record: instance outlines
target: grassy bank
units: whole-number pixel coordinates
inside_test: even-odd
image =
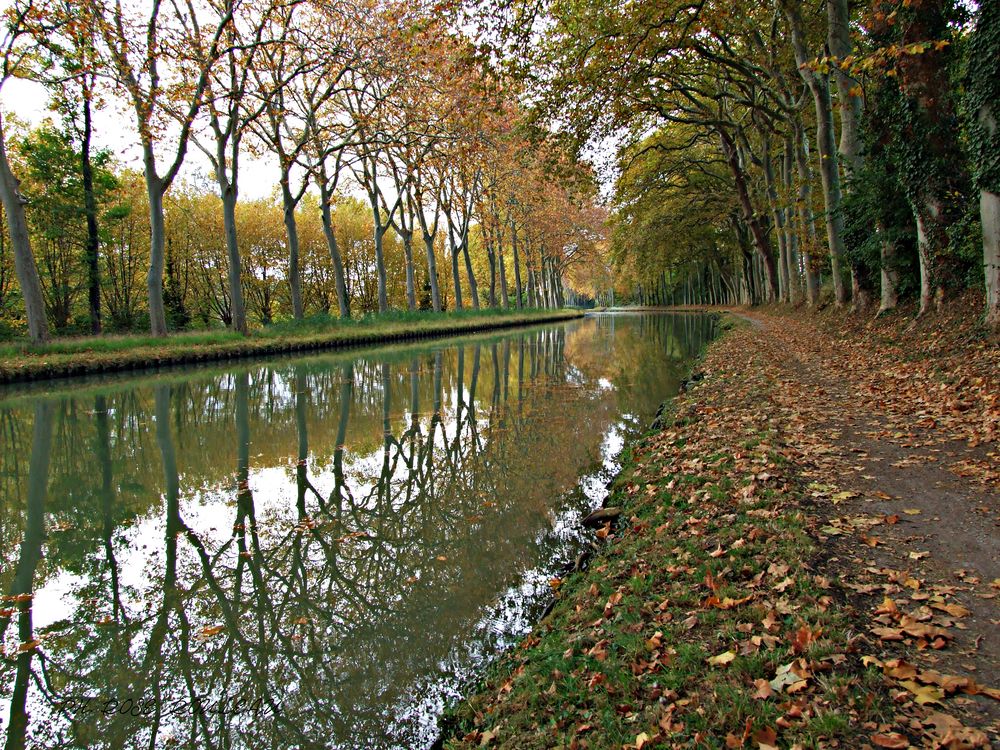
[[[176,334],[165,338],[146,336],[108,336],[57,340],[41,346],[19,343],[0,344],[0,384],[105,372],[114,372],[149,367],[371,344],[447,335],[566,319],[583,315],[577,310],[543,311],[484,310],[441,313],[389,313],[344,321],[324,316],[268,326],[245,337],[225,330]]]
[[[666,427],[631,445],[607,505],[622,508],[620,522],[595,533],[601,549],[586,570],[553,582],[559,597],[552,612],[517,649],[494,665],[469,697],[446,720],[445,748],[499,747],[518,748],[789,747],[862,746],[889,729],[890,705],[879,673],[864,667],[838,584],[816,572],[824,557],[808,509],[811,494],[795,468],[801,456],[782,437],[791,426],[773,409],[777,385],[772,358],[756,345],[753,329],[743,324],[725,333],[706,355],[704,380],[675,402]]]

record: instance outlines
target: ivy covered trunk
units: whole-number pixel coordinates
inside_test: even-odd
[[[898,122],[900,146],[903,158],[901,177],[916,218],[921,281],[920,314],[927,313],[932,303],[938,306],[942,303],[945,287],[956,283],[956,261],[950,248],[949,230],[962,215],[962,197],[966,192],[967,181],[962,150],[958,140],[960,129],[949,74],[951,25],[956,12],[952,0],[923,0],[900,11],[904,52],[899,63],[903,105]]]
[[[986,297],[986,323],[995,329],[1000,328],[1000,132],[997,107],[1000,100],[1000,3],[994,0],[981,3],[980,15],[969,45],[969,78],[967,86],[969,130],[976,172],[975,176],[980,192],[980,214],[982,223],[984,276]]]
[[[981,189],[980,206],[983,235],[985,284],[986,292],[986,324],[995,329],[1000,328],[1000,195]]]

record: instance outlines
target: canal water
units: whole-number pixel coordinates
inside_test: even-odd
[[[440,712],[488,662],[529,630],[552,597],[550,579],[574,560],[587,541],[579,520],[602,502],[624,443],[647,427],[661,401],[674,394],[692,359],[716,331],[712,317],[687,314],[598,314],[559,324],[424,343],[0,390],[0,734],[4,747],[191,748],[422,748],[434,742]]]

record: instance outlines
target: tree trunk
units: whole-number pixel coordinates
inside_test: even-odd
[[[939,308],[943,298],[943,288],[939,277],[937,257],[947,246],[947,237],[942,206],[931,197],[922,205],[915,206],[914,211],[917,233],[917,244],[920,275],[920,302],[918,315],[923,315],[929,312],[932,304]]]
[[[818,122],[817,133],[821,182],[823,189],[826,214],[827,241],[830,258],[835,301],[838,306],[847,304],[847,293],[841,272],[841,262],[845,249],[843,236],[844,224],[838,162],[834,148],[833,120],[828,81],[819,82],[819,77],[812,75],[811,80],[817,80],[814,93]]]
[[[820,172],[825,204],[828,249],[830,257],[836,305],[841,306],[847,303],[847,291],[842,279],[840,266],[844,253],[844,224],[838,160],[836,151],[829,77],[811,70],[803,36],[803,24],[798,0],[787,0],[784,4],[791,32],[793,49],[800,75],[813,96],[817,122],[817,142],[820,161]]]
[[[768,288],[768,299],[776,300],[778,296],[778,278],[775,263],[766,234],[754,210],[745,174],[734,142],[729,134],[720,128],[718,132],[723,145],[723,152],[734,178],[734,182],[745,221],[750,230],[754,245],[762,261],[766,272]]]
[[[983,232],[984,266],[986,294],[986,324],[994,329],[1000,328],[1000,195],[984,190],[980,191],[980,210]]]
[[[425,230],[422,233],[424,241],[428,268],[428,278],[431,289],[432,303],[433,310],[436,312],[442,312],[442,307],[436,265],[436,257],[434,249],[434,237]]]
[[[765,187],[773,216],[778,244],[778,290],[777,299],[784,302],[788,300],[787,250],[785,242],[785,211],[779,201],[774,173],[770,147],[770,140],[766,132],[763,136],[764,151],[763,158],[763,171],[765,179]]]
[[[236,218],[237,188],[235,184],[231,184],[220,169],[218,178],[223,207],[224,229],[228,259],[228,281],[231,304],[231,326],[233,330],[243,334],[247,334],[247,324],[245,308],[242,291],[241,274],[241,260],[237,237]]]
[[[792,135],[787,135],[785,139],[781,170],[784,193],[786,221],[785,225],[786,269],[786,277],[788,281],[788,296],[790,304],[798,304],[801,298],[801,287],[798,269],[798,255],[797,238],[795,225],[796,219],[792,198],[793,188],[794,142]]]
[[[383,242],[387,227],[383,227],[376,223],[374,239],[378,288],[378,298],[379,312],[382,313],[388,312],[389,308],[387,293],[387,275],[384,256],[384,246]]]
[[[417,307],[415,287],[415,277],[412,246],[412,231],[404,231],[399,233],[402,239],[404,248],[406,279],[406,286],[408,309],[411,312],[416,311]]]
[[[884,238],[880,244],[881,290],[879,314],[887,312],[896,308],[898,301],[897,290],[899,273],[896,267],[896,247],[894,242]]]
[[[468,231],[467,226],[461,242],[461,248],[464,259],[464,263],[468,281],[473,310],[480,310],[478,287],[473,271],[468,244]]]
[[[101,315],[101,293],[99,259],[100,239],[98,229],[96,199],[94,189],[91,156],[92,122],[92,112],[89,91],[85,91],[83,99],[83,113],[84,123],[81,146],[81,172],[84,197],[87,232],[85,255],[87,269],[89,314],[92,334],[96,335],[101,333],[102,326]]]
[[[340,318],[350,318],[350,301],[347,291],[343,262],[333,225],[331,208],[330,203],[333,197],[328,195],[326,189],[321,187],[321,210],[324,233],[334,270],[335,284]]]
[[[455,294],[455,310],[463,310],[463,303],[460,276],[459,267],[459,248],[452,243],[449,238],[451,260],[452,264],[453,282]]]
[[[516,225],[511,221],[511,231],[513,255],[513,260],[515,280],[515,295],[516,309],[521,310],[523,305],[522,298],[522,287],[520,269],[520,264],[517,241]]]
[[[541,292],[542,306],[547,309],[552,307],[552,293],[548,271],[548,265],[547,260],[542,253],[539,274],[539,281]]]
[[[145,156],[146,166],[145,173],[150,216],[150,264],[147,276],[147,289],[151,332],[153,336],[167,336],[167,327],[163,295],[163,277],[165,261],[165,226],[163,204],[163,195],[164,191],[162,181],[155,173],[154,157],[150,147]]]
[[[505,260],[503,250],[502,238],[497,248],[501,296],[503,309],[509,309],[510,305],[505,267]]]
[[[49,334],[43,295],[37,268],[30,243],[30,238],[24,208],[25,202],[19,191],[19,182],[11,171],[7,155],[5,141],[0,123],[0,198],[3,204],[7,220],[7,227],[13,252],[15,269],[25,306],[29,337],[32,343],[42,343],[48,340]]]
[[[1000,100],[1000,42],[1000,2],[981,2],[977,23],[968,45],[968,75],[966,99],[967,110],[971,115],[969,126],[969,139],[976,168],[976,184],[980,191],[980,212],[982,229],[984,276],[986,296],[985,322],[994,330],[1000,330],[1000,160],[996,157],[1000,150],[1000,127],[998,123]]]
[[[862,145],[859,128],[862,115],[862,104],[861,97],[854,93],[855,83],[845,70],[836,63],[844,60],[852,54],[852,43],[850,33],[850,14],[848,0],[827,0],[828,32],[828,48],[835,61],[831,66],[838,96],[841,129],[840,133],[839,152],[844,162],[845,171],[849,180],[859,174],[863,165]]]
[[[956,259],[950,251],[949,229],[965,214],[961,197],[967,193],[966,158],[959,140],[959,123],[956,114],[951,47],[933,45],[919,54],[902,55],[899,62],[901,89],[906,101],[903,113],[897,120],[897,126],[902,126],[899,134],[906,157],[915,167],[902,172],[909,200],[917,217],[918,247],[921,275],[921,314],[927,312],[932,302],[940,306],[945,285],[957,282]],[[901,38],[904,45],[942,39],[947,41],[953,32],[954,4],[947,0],[924,0],[912,4]]]
[[[295,201],[291,193],[287,180],[287,173],[282,178],[282,186],[284,218],[288,248],[288,276],[293,318],[300,321],[304,316],[301,288],[301,279],[299,267],[300,251],[299,240],[295,215]]]
[[[497,278],[496,257],[491,230],[490,236],[486,241],[486,247],[490,278],[488,304],[491,309],[497,307],[496,286]]]
[[[795,155],[799,184],[798,192],[799,220],[802,229],[803,257],[806,282],[807,305],[814,306],[819,302],[819,282],[813,266],[812,253],[818,249],[818,238],[812,215],[812,176],[808,160],[808,150],[805,131],[800,122],[796,122],[795,134],[798,145],[795,151]]]

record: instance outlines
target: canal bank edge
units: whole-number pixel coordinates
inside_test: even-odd
[[[532,312],[436,321],[432,319],[407,323],[373,324],[371,328],[362,327],[303,335],[271,338],[244,338],[233,341],[193,345],[189,348],[163,351],[149,346],[105,352],[86,351],[72,354],[55,354],[52,361],[37,354],[0,360],[0,386],[10,384],[208,362],[270,356],[278,354],[353,348],[371,345],[441,337],[579,318],[585,315],[584,310],[562,310],[558,311]]]
[[[617,525],[605,524],[594,533],[597,550],[587,567],[552,582],[557,601],[522,643],[491,666],[465,699],[446,714],[437,746],[453,750],[477,747],[532,748],[777,747],[811,747],[835,741],[849,747],[861,746],[891,713],[890,698],[879,673],[863,664],[844,602],[847,595],[832,581],[816,573],[826,554],[813,535],[817,520],[805,512],[811,503],[797,468],[797,455],[780,437],[783,425],[767,407],[777,385],[746,321],[726,314],[722,334],[714,341],[678,396],[666,403],[649,433],[628,445],[605,505],[623,509]]]

